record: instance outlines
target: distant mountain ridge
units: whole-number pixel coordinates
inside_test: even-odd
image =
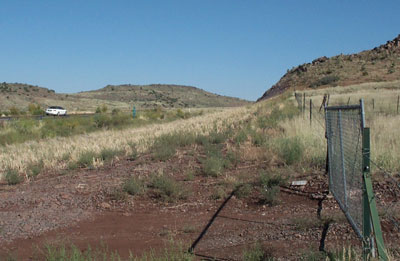
[[[135,85],[130,84],[116,85],[109,85],[97,90],[87,91],[71,94],[67,94],[57,93],[53,90],[42,87],[19,83],[6,83],[0,83],[0,111],[8,110],[10,107],[14,107],[25,110],[30,103],[40,104],[43,108],[52,105],[57,105],[65,107],[70,111],[93,111],[99,106],[106,105],[111,109],[116,108],[124,110],[129,110],[134,106],[139,109],[159,107],[166,108],[191,108],[214,107],[222,107],[239,106],[249,104],[250,102],[242,99],[218,95],[190,86],[167,84]]]
[[[355,84],[370,82],[392,81],[400,79],[400,34],[396,38],[370,50],[363,51],[356,54],[344,55],[342,54],[329,58],[325,56],[318,58],[309,63],[302,64],[290,70],[274,85],[263,94],[257,101],[266,99],[280,94],[288,90],[300,90],[312,88],[322,88],[332,86],[345,86]]]

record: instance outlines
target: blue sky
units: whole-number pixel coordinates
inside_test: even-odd
[[[342,53],[346,54],[370,49],[396,37],[400,32],[400,21],[399,17],[400,1],[331,1],[325,0],[305,1],[292,0],[270,1],[203,0],[159,1],[73,1],[39,1],[14,1],[0,0],[0,82],[20,82],[42,86],[64,93],[98,89],[108,84],[140,84],[165,83],[191,85],[219,94],[255,100],[280,79],[287,69],[323,56],[332,56]]]

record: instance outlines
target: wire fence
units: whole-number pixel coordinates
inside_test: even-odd
[[[363,237],[363,182],[362,178],[363,174],[362,164],[363,160],[362,151],[362,129],[363,123],[361,110],[361,106],[343,106],[341,107],[327,107],[326,112],[326,134],[328,143],[329,175],[329,186],[331,191],[353,228],[361,239]]]

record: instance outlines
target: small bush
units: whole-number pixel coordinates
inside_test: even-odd
[[[210,143],[215,144],[220,144],[225,142],[230,136],[230,132],[227,131],[223,132],[214,131],[210,133],[208,139]]]
[[[286,165],[292,165],[299,162],[302,158],[304,150],[304,147],[300,139],[296,137],[292,138],[285,138],[278,140],[278,151],[279,155],[283,161]]]
[[[135,195],[142,194],[145,189],[145,185],[143,181],[136,177],[132,177],[128,179],[123,183],[123,191],[127,192],[129,194],[134,196]]]
[[[106,114],[104,114],[100,113],[102,114],[97,114],[93,117],[94,127],[97,128],[103,128],[107,127],[111,125],[111,116]]]
[[[266,144],[267,142],[267,135],[263,133],[261,133],[254,131],[255,132],[251,132],[251,140],[253,145],[258,147]]]
[[[111,200],[120,201],[125,201],[127,198],[127,196],[124,190],[120,188],[114,188],[109,192],[109,196]]]
[[[280,186],[285,184],[286,180],[286,179],[279,175],[275,174],[275,175],[270,172],[265,171],[261,171],[259,175],[259,184],[264,187],[268,187],[269,188],[275,186]]]
[[[215,200],[217,200],[225,198],[227,195],[227,194],[224,188],[223,188],[219,186],[213,191],[213,192],[210,197],[210,199]]]
[[[164,175],[153,175],[150,181],[149,187],[153,189],[153,195],[157,198],[163,201],[170,202],[174,202],[178,200],[187,198],[187,193],[176,181],[169,177]]]
[[[271,253],[270,254],[271,251],[264,250],[260,243],[256,243],[252,248],[248,249],[246,249],[243,253],[243,261],[270,261],[274,260],[274,259]]]
[[[240,199],[246,198],[250,195],[252,190],[252,186],[249,184],[239,184],[236,189],[235,194],[236,197]]]
[[[327,75],[311,84],[310,88],[314,88],[324,85],[332,84],[331,85],[336,82],[340,80],[339,76],[333,75]]]
[[[77,162],[77,166],[82,168],[89,167],[93,167],[93,162],[96,157],[97,159],[97,155],[95,152],[91,151],[89,151],[81,153]]]
[[[104,161],[109,161],[113,159],[117,156],[122,154],[122,152],[121,150],[111,149],[103,149],[100,153],[100,158]]]
[[[175,154],[178,147],[183,147],[195,143],[196,138],[194,134],[188,133],[173,133],[171,134],[166,134],[159,137],[155,140],[153,147],[154,152],[153,155],[153,159],[164,161],[170,158]]]
[[[261,202],[265,204],[273,205],[277,205],[279,202],[278,195],[279,197],[280,190],[279,186],[273,186],[271,187],[262,187],[260,191],[261,195]]]
[[[205,176],[207,176],[216,177],[220,175],[224,168],[225,164],[225,162],[223,158],[216,156],[208,156],[202,163],[202,171]]]
[[[268,172],[261,172],[259,178],[259,185],[261,186],[260,190],[261,198],[260,202],[271,205],[275,205],[279,203],[278,197],[280,192],[280,188],[279,186],[284,184],[285,183],[285,179],[278,175],[273,175],[272,173]]]
[[[245,130],[241,130],[234,138],[234,142],[237,144],[241,144],[245,142],[247,140],[248,136],[248,132]]]
[[[41,160],[41,161],[35,164],[32,164],[28,165],[27,169],[28,171],[28,176],[33,177],[37,176],[42,170],[43,170],[44,166],[43,160]]]
[[[23,181],[23,177],[19,175],[18,171],[10,168],[6,170],[5,179],[8,185],[15,185],[21,183]]]

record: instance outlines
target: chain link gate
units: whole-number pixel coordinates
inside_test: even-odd
[[[362,99],[359,105],[337,106],[325,107],[326,135],[328,146],[328,158],[329,188],[348,220],[353,229],[363,242],[364,250],[364,260],[372,253],[374,255],[374,239],[378,246],[379,257],[383,260],[388,260],[385,252],[378,214],[376,208],[376,203],[373,194],[369,163],[370,151],[369,128],[365,128],[364,108]]]
[[[326,132],[328,143],[329,177],[329,184],[330,190],[349,221],[353,228],[360,238],[363,238],[363,201],[363,195],[362,142],[362,130],[363,128],[362,111],[360,104],[353,106],[338,106],[326,108]]]

